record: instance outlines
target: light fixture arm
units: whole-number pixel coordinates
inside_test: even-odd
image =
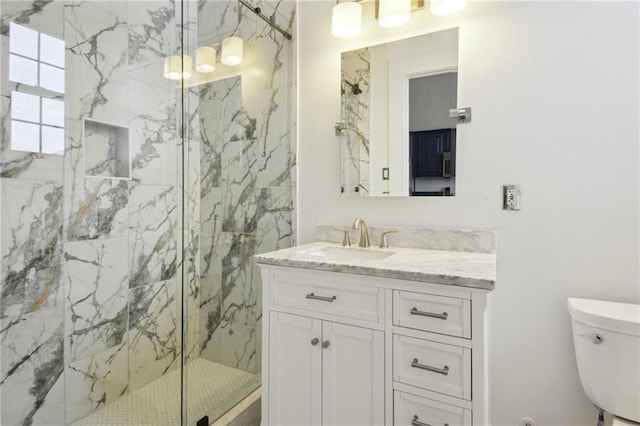
[[[262,14],[261,7],[254,7],[248,2],[244,0],[238,0],[242,5],[246,7],[267,23],[273,28],[277,31],[281,33],[287,40],[292,40],[292,35],[288,32],[283,29],[277,24],[275,22],[275,15],[270,18]]]

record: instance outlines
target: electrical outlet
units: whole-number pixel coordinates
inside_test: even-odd
[[[521,191],[519,185],[503,185],[503,209],[508,210],[519,211],[521,207]]]

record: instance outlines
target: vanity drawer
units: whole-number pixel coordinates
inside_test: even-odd
[[[471,308],[470,300],[464,299],[401,291],[395,290],[393,294],[393,325],[459,337],[471,338]]]
[[[381,322],[383,318],[383,293],[379,288],[360,284],[350,283],[348,279],[337,277],[329,279],[306,273],[299,273],[291,271],[278,271],[274,273],[270,289],[272,305],[337,315],[344,317],[375,322]]]
[[[452,426],[471,426],[472,422],[472,414],[470,410],[465,409],[403,392],[394,391],[394,425],[403,426],[409,425],[416,426],[430,425],[437,426],[445,425]]]
[[[399,382],[437,392],[468,400],[471,400],[471,353],[470,349],[404,336],[395,334],[393,338],[393,360],[394,380]]]

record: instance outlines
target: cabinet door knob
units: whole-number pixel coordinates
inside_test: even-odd
[[[330,344],[329,341],[323,341],[322,344],[322,348],[324,349],[328,348]]]
[[[311,341],[311,345],[314,346],[318,344],[319,343],[319,339],[317,338],[313,338]]]

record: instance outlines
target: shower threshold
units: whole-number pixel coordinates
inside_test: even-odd
[[[145,425],[164,426],[175,426],[180,424],[180,400],[181,378],[180,369],[176,369],[142,387],[123,396],[114,402],[75,422],[71,426],[141,426]],[[212,422],[260,385],[260,375],[199,358],[186,363],[186,387],[187,425],[194,425],[199,418],[208,415]]]

